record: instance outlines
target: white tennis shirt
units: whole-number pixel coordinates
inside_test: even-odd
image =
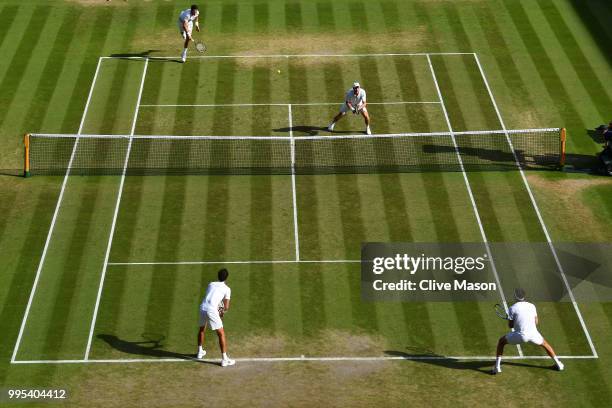
[[[536,307],[531,303],[524,301],[519,301],[510,307],[508,313],[509,317],[514,323],[513,327],[516,332],[523,333],[530,333],[537,332],[537,327],[535,321],[537,314]]]
[[[199,11],[197,9],[195,15],[191,15],[191,9],[186,9],[181,12],[179,16],[178,22],[179,28],[180,26],[182,30],[184,20],[185,21],[188,21],[188,25],[191,26],[193,22],[197,19],[199,15]]]
[[[355,94],[352,88],[351,87],[346,94],[345,100],[346,102],[350,102],[353,107],[356,107],[366,102],[366,93],[364,89],[360,88],[358,93],[356,96]]]
[[[231,295],[231,289],[223,282],[217,281],[213,281],[215,282],[210,282],[207,288],[206,293],[201,303],[200,308],[201,310],[210,311],[217,311],[220,303],[225,299],[230,299]]]

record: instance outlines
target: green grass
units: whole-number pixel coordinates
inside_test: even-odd
[[[612,401],[609,363],[612,352],[607,340],[612,324],[611,303],[585,303],[580,306],[600,356],[598,360],[568,360],[564,374],[542,369],[549,362],[535,360],[509,363],[501,379],[485,376],[489,362],[424,361],[242,364],[231,371],[193,363],[22,365],[9,364],[60,190],[63,177],[20,178],[23,132],[77,132],[100,55],[178,55],[181,46],[174,22],[183,2],[6,1],[0,5],[0,170],[0,260],[0,333],[0,384],[6,387],[67,387],[71,406],[200,405],[202,391],[208,400],[240,405],[399,404],[448,406],[515,405],[608,406]],[[443,52],[477,52],[508,128],[567,126],[570,160],[584,160],[599,149],[586,130],[610,119],[612,92],[604,86],[612,80],[610,52],[612,8],[603,0],[481,1],[212,1],[202,5],[204,37],[212,54]],[[435,355],[490,355],[503,328],[486,303],[362,303],[359,264],[230,264],[233,307],[226,319],[231,354],[237,357]],[[290,176],[126,176],[109,262],[153,262],[293,259],[295,251],[291,181]],[[296,186],[301,259],[359,259],[362,241],[446,242],[482,242],[461,172],[396,174],[298,175]],[[369,102],[438,100],[425,57],[321,58],[210,59],[182,64],[150,60],[141,104],[338,103],[349,83],[358,78],[367,90]],[[117,176],[70,177],[16,359],[82,359],[85,352],[120,182]],[[90,355],[94,359],[157,358],[193,353],[198,301],[219,265],[110,265],[107,270]],[[554,241],[611,242],[612,182],[586,173],[537,172],[527,174]],[[137,134],[288,135],[288,112],[285,106],[175,108],[142,106],[135,129]],[[493,242],[541,242],[546,240],[518,172],[469,172],[468,177],[487,238]],[[500,129],[499,121],[472,56],[431,56],[451,123],[455,130]],[[144,62],[125,59],[103,60],[83,128],[83,133],[130,133]],[[375,133],[447,131],[439,105],[370,105]],[[591,353],[571,304],[539,303],[543,332],[561,355],[583,355]],[[337,105],[292,106],[296,137],[320,132],[337,109]],[[363,124],[351,117],[338,124],[338,131],[361,131]],[[206,339],[212,358],[218,355],[211,332]],[[525,347],[526,355],[541,355],[540,349]],[[517,396],[508,383],[526,391]]]

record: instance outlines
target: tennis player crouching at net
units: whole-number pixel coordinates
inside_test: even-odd
[[[371,135],[370,124],[370,118],[366,106],[366,93],[364,89],[360,87],[360,83],[354,82],[352,89],[347,90],[345,101],[341,106],[340,111],[333,119],[327,129],[328,131],[332,132],[337,121],[341,119],[349,110],[354,114],[362,114],[364,118],[366,127],[366,134]]]
[[[531,342],[544,348],[546,352],[554,361],[557,370],[562,371],[564,367],[563,363],[559,360],[552,348],[538,331],[537,326],[539,322],[535,305],[525,301],[525,292],[521,289],[516,289],[514,295],[517,302],[510,307],[508,311],[508,326],[513,330],[500,338],[497,345],[496,361],[492,374],[502,373],[501,363],[504,347],[507,344],[516,345]]]

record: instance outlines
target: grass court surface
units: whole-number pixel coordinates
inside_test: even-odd
[[[604,23],[612,11],[602,0],[583,5],[569,1],[457,2],[209,2],[201,8],[210,57],[190,59],[185,65],[154,57],[178,55],[180,43],[174,24],[182,3],[154,2],[141,5],[86,2],[34,2],[23,5],[7,1],[0,10],[0,48],[7,57],[0,65],[2,148],[1,202],[0,247],[6,270],[0,292],[2,339],[0,373],[4,385],[65,386],[73,396],[72,403],[111,404],[112,390],[127,384],[115,397],[123,404],[188,405],[201,395],[192,383],[212,380],[235,390],[200,389],[209,398],[237,403],[267,401],[260,387],[278,391],[272,403],[312,404],[318,398],[349,404],[373,402],[363,389],[378,390],[377,399],[395,404],[408,398],[421,405],[432,399],[440,405],[461,397],[467,405],[485,403],[602,406],[610,403],[608,336],[612,314],[609,303],[538,304],[542,333],[567,361],[565,373],[550,372],[537,347],[507,348],[510,359],[502,378],[485,377],[497,339],[505,330],[488,303],[361,303],[358,262],[362,241],[469,242],[546,242],[545,228],[553,241],[610,242],[611,181],[584,173],[527,172],[525,177],[539,207],[535,207],[520,172],[444,172],[314,175],[158,176],[38,176],[26,180],[15,177],[22,155],[19,135],[25,131],[90,134],[299,136],[329,133],[324,130],[352,81],[359,80],[367,92],[373,132],[383,133],[567,127],[570,158],[582,163],[599,148],[585,130],[609,119],[612,96],[604,85],[612,79],[609,57],[602,48],[612,35]],[[195,351],[197,305],[207,285],[222,264],[230,270],[232,309],[225,318],[231,356],[239,360],[234,372],[184,359]],[[363,121],[350,115],[336,125],[336,132],[363,132]],[[515,399],[508,382],[542,396]],[[219,357],[211,332],[206,347],[212,360]],[[163,390],[163,396],[146,395],[147,384]],[[419,387],[437,387],[439,395],[422,395]],[[302,393],[304,400],[289,396],[290,390]]]

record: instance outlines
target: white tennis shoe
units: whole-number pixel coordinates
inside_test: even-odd
[[[333,121],[327,128],[328,131],[331,132],[333,131],[335,124]]]
[[[229,359],[223,359],[221,362],[221,366],[224,367],[235,365],[236,361],[228,358]]]
[[[366,133],[367,135],[371,135],[372,134],[371,131],[370,126],[367,126],[366,129]]]
[[[206,355],[206,351],[204,350],[202,350],[197,352],[197,359],[201,359]]]

